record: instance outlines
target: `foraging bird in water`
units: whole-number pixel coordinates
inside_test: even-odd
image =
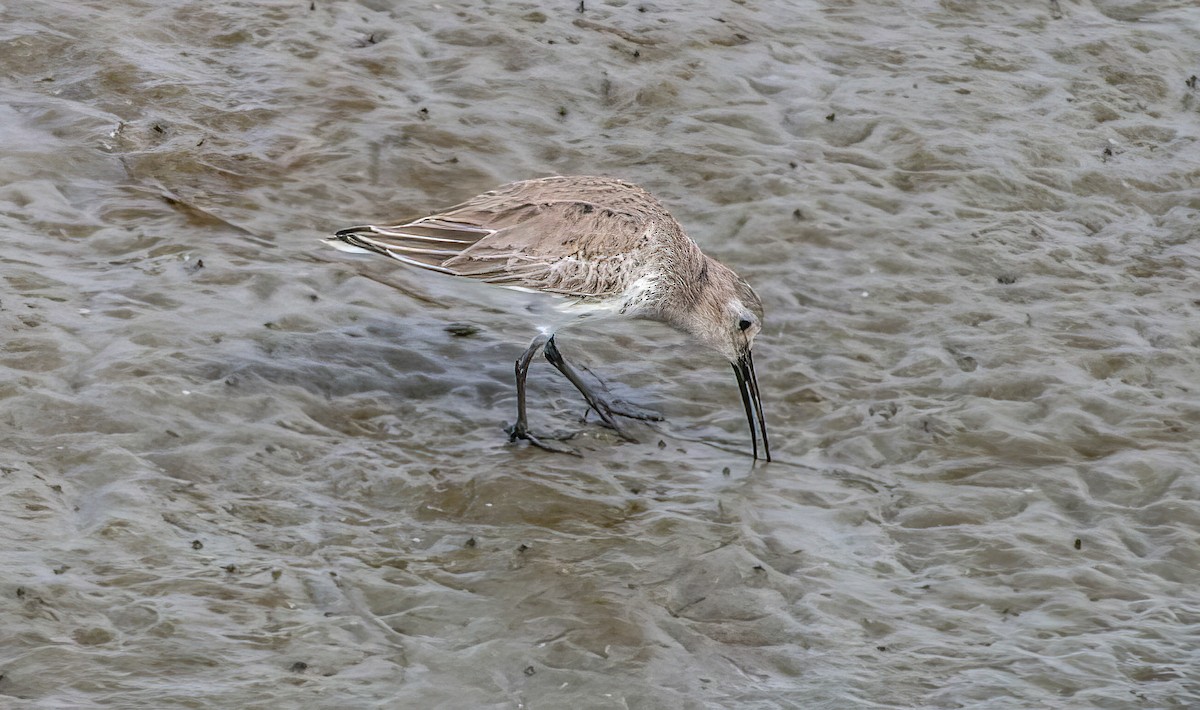
[[[616,408],[588,386],[563,358],[554,341],[557,328],[588,316],[618,316],[660,321],[680,330],[729,360],[735,373],[752,438],[754,459],[759,457],[758,437],[761,432],[764,458],[771,461],[764,416],[751,353],[753,341],[762,328],[763,310],[759,297],[747,283],[726,266],[705,255],[657,199],[638,185],[606,177],[562,176],[523,181],[505,185],[436,214],[395,226],[364,225],[341,230],[325,242],[344,251],[379,253],[424,269],[545,296],[555,302],[556,322],[545,326],[515,363],[518,418],[507,430],[511,440],[523,439],[543,448],[554,450],[528,431],[524,385],[530,362],[540,347],[549,361],[570,380],[606,424],[630,441],[634,440],[615,423],[614,415],[648,418]]]

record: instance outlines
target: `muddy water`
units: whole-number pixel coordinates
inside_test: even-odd
[[[1193,707],[1200,698],[1200,86],[1200,12],[1191,0],[1020,2],[723,2],[395,3],[45,2],[0,4],[0,629],[0,693],[5,707],[839,708],[860,707]],[[531,372],[532,427],[577,430],[578,459],[507,444],[501,428],[513,418],[512,361],[529,337],[520,320],[436,277],[325,251],[315,239],[338,226],[417,215],[511,180],[557,173],[601,173],[637,180],[661,196],[704,248],[745,275],[765,298],[768,324],[756,352],[777,462],[754,467],[729,366],[653,326],[609,327],[559,337],[565,354],[605,377],[616,395],[661,411],[664,423],[634,426],[639,445],[578,421],[584,406],[544,361]]]

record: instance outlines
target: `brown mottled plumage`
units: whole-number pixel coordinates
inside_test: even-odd
[[[578,315],[602,313],[662,321],[689,334],[728,358],[737,373],[757,455],[756,411],[767,460],[771,457],[750,353],[753,339],[761,328],[763,309],[757,294],[730,269],[704,254],[654,196],[634,184],[605,177],[573,176],[536,179],[508,184],[435,214],[396,226],[359,226],[339,231],[328,243],[343,250],[377,252],[418,267],[505,287],[556,295]],[[511,434],[544,445],[525,430],[524,373],[535,350],[545,344],[547,358],[570,379],[607,424],[620,431],[611,415],[621,414],[588,389],[560,356],[552,332],[537,337],[517,363],[518,420]]]

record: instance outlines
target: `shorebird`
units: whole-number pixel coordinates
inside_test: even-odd
[[[529,432],[526,413],[525,383],[530,363],[538,349],[574,386],[606,425],[628,440],[637,441],[617,425],[614,415],[639,418],[652,418],[617,408],[588,386],[557,349],[554,336],[559,328],[583,318],[618,317],[646,319],[666,323],[728,359],[735,373],[750,430],[755,460],[759,457],[758,435],[761,431],[763,456],[771,461],[765,421],[751,353],[753,341],[762,328],[763,307],[755,291],[731,269],[704,254],[656,197],[637,185],[606,177],[560,176],[510,183],[435,214],[393,226],[362,225],[340,230],[324,242],[344,251],[383,254],[410,266],[534,294],[550,302],[553,317],[540,324],[538,333],[516,362],[517,420],[506,429],[511,441],[521,439],[548,450],[557,450]]]

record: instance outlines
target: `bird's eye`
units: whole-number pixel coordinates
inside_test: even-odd
[[[752,325],[752,321],[743,318],[738,321],[738,328],[743,332],[749,329]]]

